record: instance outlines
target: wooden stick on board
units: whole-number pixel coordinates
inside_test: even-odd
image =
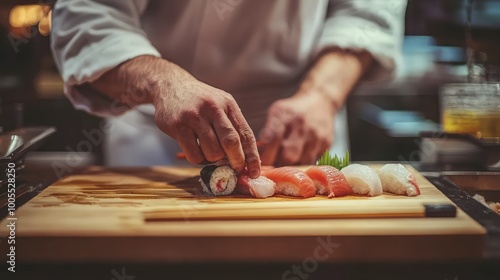
[[[374,203],[372,208],[365,208],[343,205],[338,205],[335,207],[327,201],[311,201],[311,203],[283,202],[258,203],[238,204],[220,204],[191,206],[187,205],[161,208],[156,210],[143,212],[146,221],[179,220],[236,220],[259,219],[323,219],[356,218],[413,218],[436,217],[456,217],[456,207],[451,204],[429,204],[425,205],[420,203],[395,203],[392,205],[378,203]]]

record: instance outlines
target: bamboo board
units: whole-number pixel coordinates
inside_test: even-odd
[[[444,260],[449,261],[481,258],[485,229],[460,210],[455,218],[396,218],[345,217],[341,219],[307,218],[294,219],[212,220],[196,220],[189,218],[213,207],[227,209],[229,214],[234,207],[270,209],[282,204],[292,211],[298,206],[331,206],[345,213],[369,213],[375,209],[382,209],[386,212],[396,214],[406,207],[421,207],[423,203],[433,204],[452,203],[421,175],[412,169],[421,189],[421,196],[408,197],[386,194],[376,197],[349,196],[331,199],[322,196],[306,199],[279,197],[259,199],[240,196],[222,197],[210,197],[203,194],[196,177],[200,169],[163,167],[114,169],[98,167],[90,167],[77,174],[72,175],[53,184],[17,211],[16,248],[19,262],[146,262],[150,261],[171,262],[210,262],[227,261],[250,262],[300,262],[321,246],[330,253],[324,261],[335,262],[368,261],[427,261]],[[148,222],[145,218],[148,214],[165,208],[176,209],[184,215],[182,220]],[[0,225],[0,236],[6,236],[6,219]]]

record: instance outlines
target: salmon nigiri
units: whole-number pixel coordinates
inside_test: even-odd
[[[316,193],[322,195],[328,195],[329,198],[334,197],[346,196],[352,193],[352,190],[348,182],[343,173],[334,167],[326,165],[320,166],[313,166],[307,169],[305,172],[313,181],[316,189]]]
[[[280,167],[269,170],[263,172],[263,175],[276,183],[276,193],[280,194],[307,198],[315,196],[315,188],[314,183],[311,178],[308,177],[306,173],[300,170],[290,167]]]

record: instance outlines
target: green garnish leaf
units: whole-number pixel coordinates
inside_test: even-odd
[[[336,155],[331,155],[329,151],[330,150],[326,150],[317,162],[316,164],[317,166],[324,165],[329,165],[334,167],[340,170],[350,164],[350,155],[348,149],[344,157],[340,157]]]

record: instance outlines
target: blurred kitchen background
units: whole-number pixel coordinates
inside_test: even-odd
[[[364,84],[359,86],[347,103],[350,128],[351,154],[353,160],[419,161],[419,132],[426,130],[439,130],[440,124],[439,87],[446,83],[467,81],[466,50],[467,45],[475,50],[475,61],[482,65],[486,79],[497,82],[500,59],[500,0],[474,0],[473,4],[465,0],[409,0],[406,16],[406,32],[403,49],[403,63],[394,80],[389,83]],[[3,133],[22,126],[55,126],[57,130],[37,152],[31,153],[27,160],[36,161],[52,161],[63,160],[70,153],[76,152],[78,143],[88,138],[81,132],[99,128],[100,119],[75,110],[63,95],[63,84],[52,59],[49,45],[50,37],[52,1],[2,0],[0,6],[0,127]],[[93,145],[90,150],[78,154],[75,165],[102,164],[102,145]],[[466,40],[467,4],[471,4],[472,20],[470,30],[471,38]]]

